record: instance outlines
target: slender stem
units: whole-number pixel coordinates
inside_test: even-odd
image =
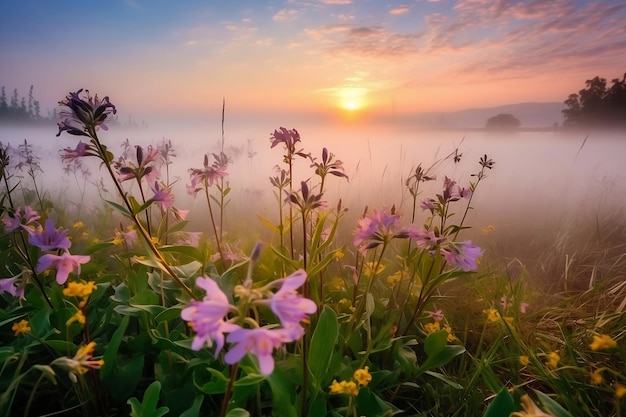
[[[230,374],[227,385],[225,393],[223,399],[220,413],[220,417],[225,417],[227,413],[228,407],[232,394],[232,390],[238,369],[238,362],[230,366]]]
[[[291,204],[289,206],[289,211],[290,233],[290,240],[291,256],[293,260],[295,255],[294,252],[294,248],[293,225],[293,208]],[[289,169],[289,190],[291,194],[293,191],[292,180],[293,176],[292,157],[290,156],[288,157]]]
[[[210,197],[208,190],[208,184],[205,188],[205,193],[209,210],[210,217],[215,236],[218,250],[220,257],[225,269],[226,267],[226,261],[223,253],[221,248],[220,239],[216,225],[212,208]]]

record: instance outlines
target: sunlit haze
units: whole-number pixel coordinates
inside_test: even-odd
[[[150,121],[168,119],[200,119],[220,114],[223,97],[231,116],[252,120],[268,119],[277,124],[310,119],[367,121],[427,111],[450,111],[525,102],[563,102],[569,94],[584,87],[584,81],[598,75],[608,79],[621,77],[626,53],[626,4],[620,0],[596,1],[562,0],[540,1],[441,0],[383,1],[335,0],[239,1],[235,2],[203,1],[126,0],[109,2],[25,0],[0,2],[0,82],[11,93],[16,87],[23,96],[32,84],[45,116],[68,91],[83,88],[110,96],[125,117],[132,116]]]

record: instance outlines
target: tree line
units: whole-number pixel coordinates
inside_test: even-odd
[[[1,87],[0,96],[0,122],[23,123],[38,123],[52,120],[56,118],[56,114],[45,117],[41,116],[41,108],[39,100],[36,100],[34,96],[34,86],[31,85],[27,97],[19,97],[17,88],[15,89],[9,98],[4,86]]]
[[[585,82],[586,88],[582,89],[577,93],[570,94],[568,99],[563,103],[568,107],[562,111],[564,118],[564,127],[617,127],[622,128],[626,127],[626,72],[621,80],[616,78],[611,81],[612,85],[609,87],[606,79],[597,76],[592,79]]]

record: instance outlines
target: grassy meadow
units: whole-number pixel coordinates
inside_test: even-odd
[[[555,416],[621,416],[626,387],[624,338],[626,299],[626,232],[620,196],[611,196],[610,187],[589,195],[590,205],[571,208],[564,189],[550,188],[549,194],[563,193],[562,206],[541,207],[541,200],[526,195],[527,205],[490,206],[490,181],[500,162],[486,149],[454,149],[411,162],[405,172],[388,161],[391,181],[346,166],[332,148],[310,149],[298,130],[276,127],[262,152],[273,157],[273,169],[233,170],[233,149],[223,140],[215,150],[197,152],[191,166],[177,166],[179,149],[168,140],[137,144],[128,138],[121,147],[110,145],[116,131],[105,124],[118,109],[108,100],[79,90],[62,100],[58,135],[73,144],[61,150],[61,159],[43,158],[27,140],[16,146],[0,142],[0,192],[2,228],[0,244],[0,416],[320,416]],[[376,207],[350,189],[358,174],[365,183],[377,182]],[[253,188],[234,198],[235,182],[245,177],[263,178],[264,189]],[[63,190],[53,190],[47,166],[58,163],[64,172]],[[501,210],[514,213],[519,222],[495,221]],[[397,206],[391,196],[401,195]]]

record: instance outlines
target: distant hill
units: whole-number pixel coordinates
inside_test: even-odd
[[[537,103],[524,103],[512,104],[486,108],[477,108],[451,112],[437,112],[421,113],[408,117],[402,117],[402,122],[426,127],[437,128],[484,128],[488,119],[502,113],[507,114],[511,114],[521,122],[521,128],[533,128],[552,127],[555,123],[562,126],[563,116],[561,112],[566,106],[562,103],[558,102],[539,102]]]

